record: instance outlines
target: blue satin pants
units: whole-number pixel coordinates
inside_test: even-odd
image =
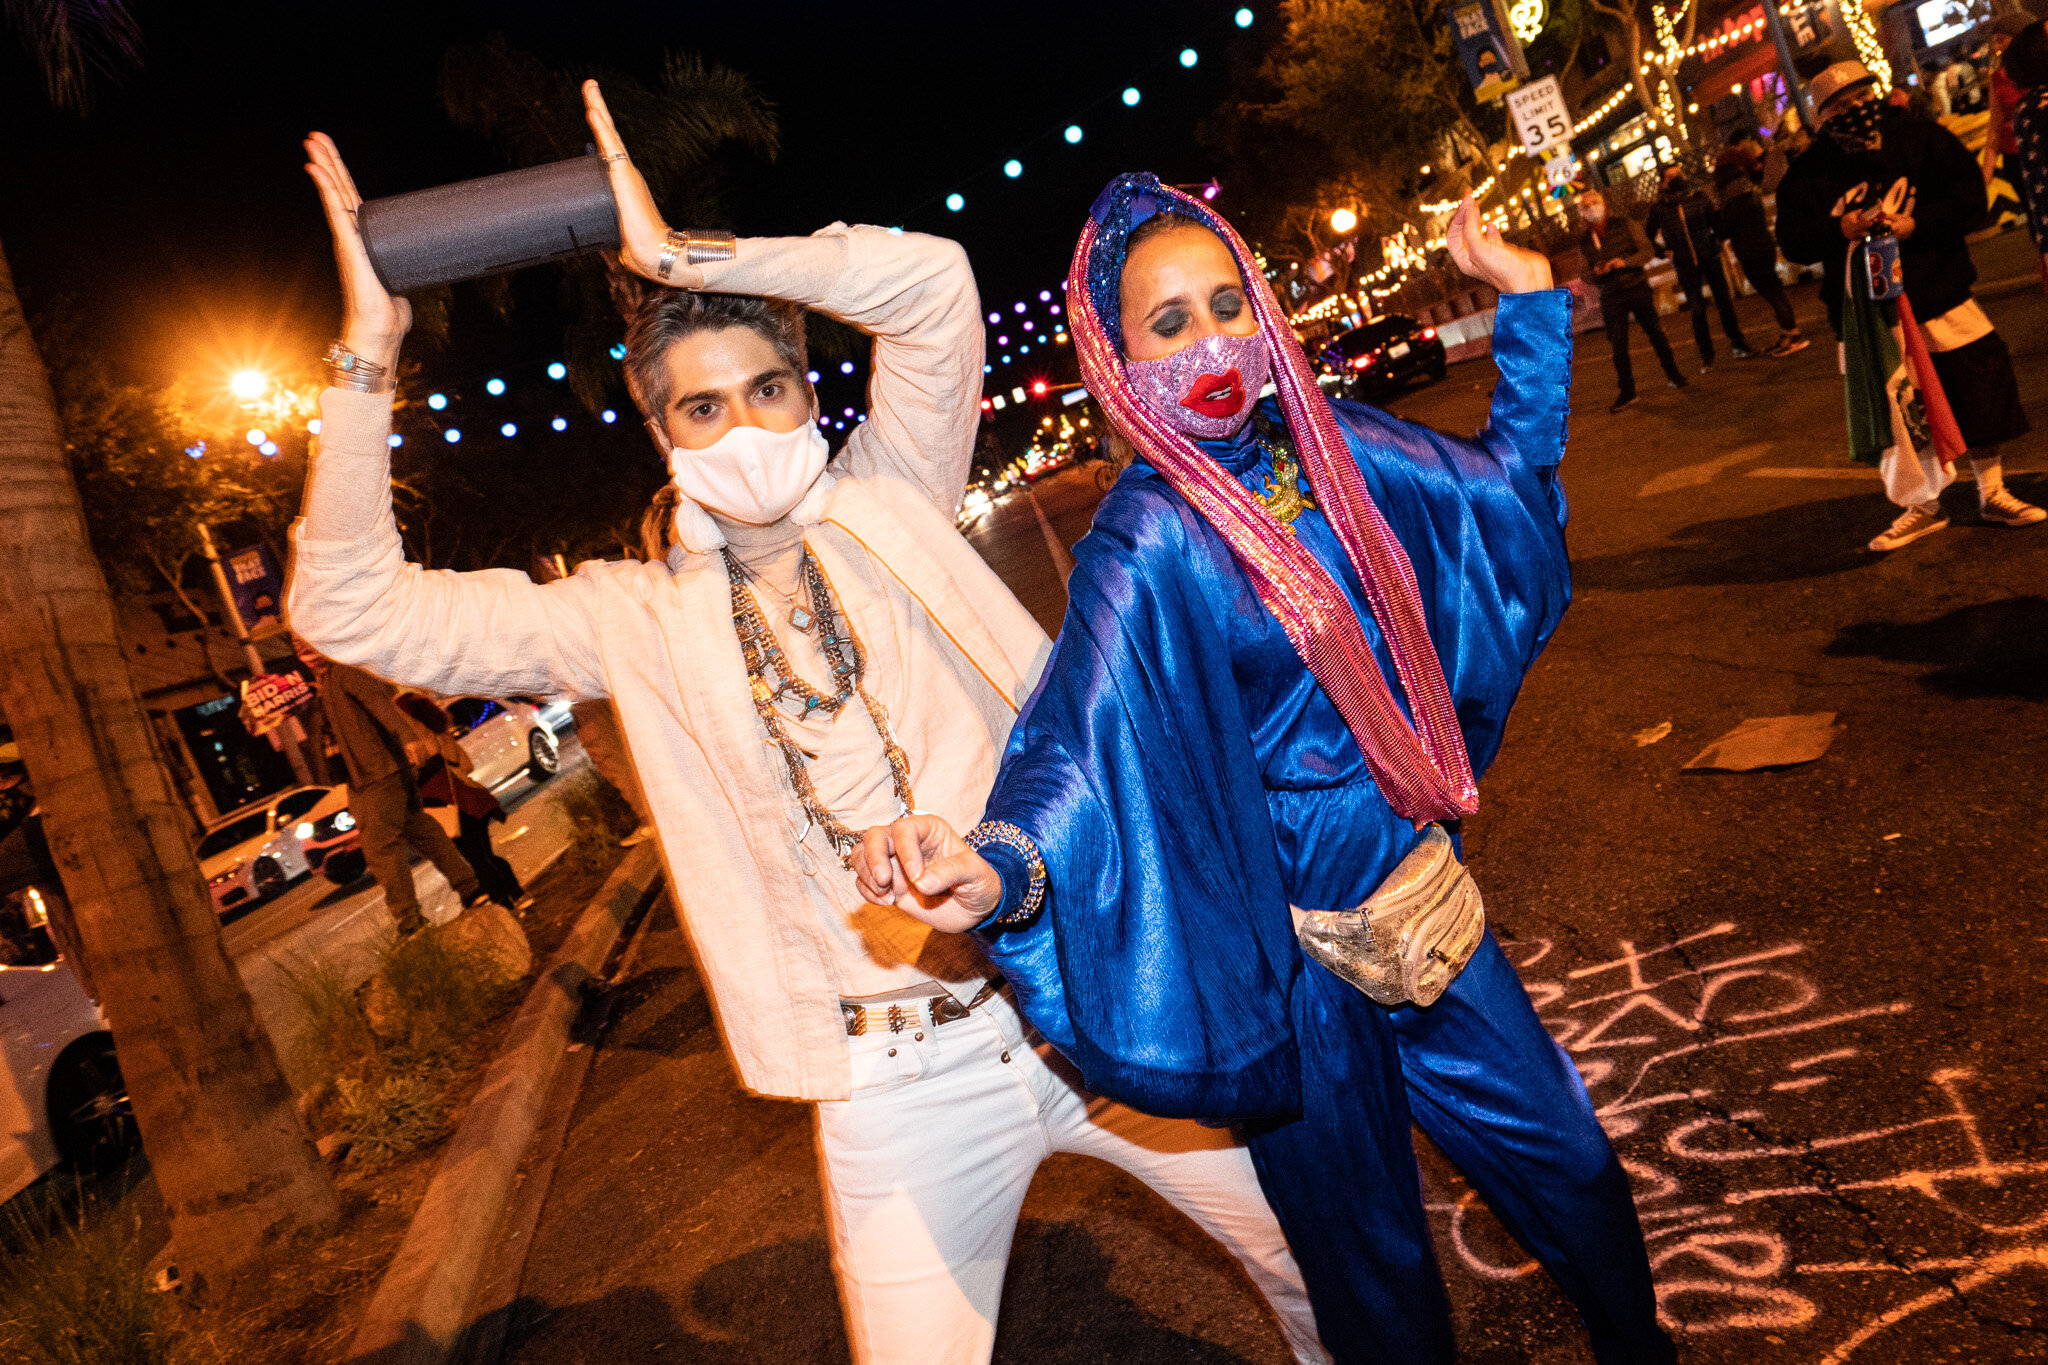
[[[1303,1272],[1324,1342],[1340,1362],[1430,1365],[1454,1360],[1448,1300],[1435,1258],[1410,1133],[1411,1118],[1451,1158],[1525,1249],[1539,1260],[1578,1307],[1601,1365],[1663,1365],[1676,1359],[1675,1348],[1658,1324],[1650,1268],[1628,1183],[1575,1069],[1538,1020],[1524,987],[1489,933],[1465,970],[1435,1005],[1387,1010],[1313,962],[1302,974],[1291,1009],[1301,1049],[1303,1114],[1291,1122],[1247,1131],[1256,1169]]]

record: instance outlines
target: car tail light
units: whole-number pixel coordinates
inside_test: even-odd
[[[1424,339],[1435,339],[1437,335],[1436,329],[1430,327],[1423,330],[1422,335]]]
[[[1361,370],[1368,368],[1373,362],[1374,357],[1371,355],[1364,355],[1356,358],[1352,363],[1354,368]]]

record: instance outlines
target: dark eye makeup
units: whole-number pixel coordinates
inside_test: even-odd
[[[1168,309],[1154,318],[1151,324],[1151,330],[1160,337],[1171,337],[1183,330],[1189,321],[1189,314],[1183,309],[1177,307]]]

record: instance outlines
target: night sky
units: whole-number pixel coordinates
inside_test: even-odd
[[[836,219],[893,224],[955,236],[967,246],[990,307],[1058,284],[1087,204],[1115,171],[1152,168],[1171,182],[1205,181],[1215,170],[1194,132],[1272,31],[1270,5],[1249,33],[1232,25],[1236,4],[1208,0],[913,4],[437,3],[203,3],[139,0],[148,66],[101,92],[99,108],[86,120],[49,110],[11,34],[0,48],[0,232],[29,308],[89,308],[102,343],[132,378],[154,379],[315,352],[337,325],[338,299],[324,226],[301,166],[300,136],[315,127],[333,134],[367,198],[506,169],[493,148],[451,127],[435,96],[436,68],[445,49],[497,32],[555,66],[598,62],[651,79],[664,49],[691,49],[747,73],[777,108],[783,143],[778,161],[743,160],[728,189],[742,233],[805,233]],[[430,379],[456,379],[466,367],[517,365],[551,358],[558,331],[546,269],[526,272],[513,325],[458,316],[456,343],[430,362]],[[940,201],[953,189],[968,197],[967,211],[949,214]],[[1021,179],[1006,179],[998,167],[1012,155],[1026,163]],[[1078,148],[1059,136],[1070,120],[1087,130]],[[1117,97],[1127,83],[1144,93],[1134,110]],[[859,401],[827,382],[826,405]],[[1191,71],[1176,60],[1185,45],[1201,54]]]

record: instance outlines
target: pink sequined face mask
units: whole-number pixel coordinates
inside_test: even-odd
[[[1246,337],[1214,332],[1168,356],[1150,360],[1125,362],[1125,373],[1144,402],[1166,424],[1194,441],[1222,440],[1235,434],[1247,421],[1270,376],[1271,354],[1263,334],[1256,332]]]

